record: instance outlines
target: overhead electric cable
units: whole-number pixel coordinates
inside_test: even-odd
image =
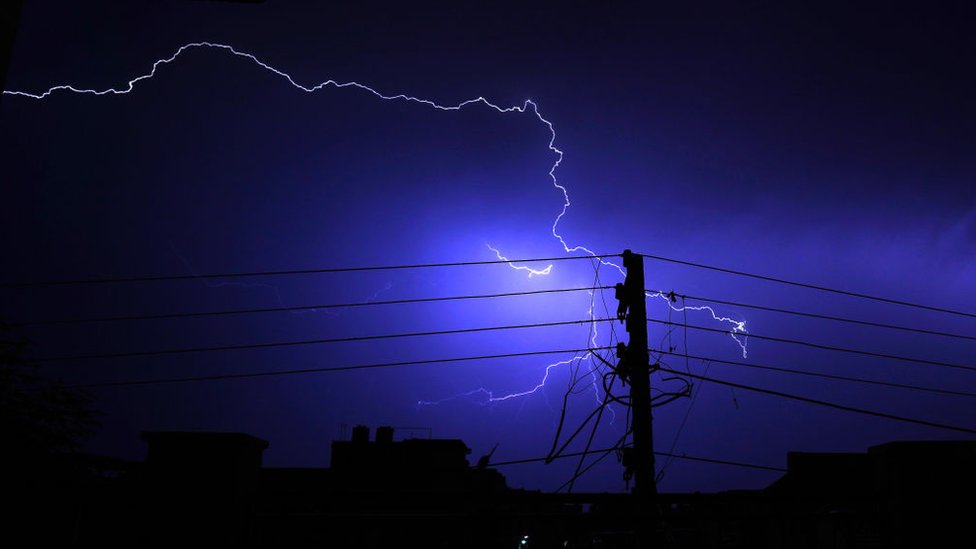
[[[737,461],[717,459],[664,452],[653,452],[657,456],[694,461],[763,470],[779,472],[787,472],[786,468],[741,462]],[[515,465],[546,462],[549,458],[543,457],[537,458],[529,458],[503,461],[495,463],[489,463],[488,466],[491,467]],[[600,454],[611,452],[619,448],[616,447],[581,452],[565,453],[555,457],[552,459],[558,459],[576,457],[583,455]],[[628,445],[620,447],[627,447]]]
[[[714,378],[691,373],[677,371],[660,365],[657,369],[681,376],[689,377],[713,383],[807,403],[859,414],[908,423],[932,427],[970,434],[976,434],[976,430],[964,427],[881,412],[856,407],[793,394]]]
[[[799,340],[766,336],[748,332],[747,337],[814,348],[822,350],[841,352],[894,360],[947,367],[972,371],[976,371],[976,366],[965,365],[961,364],[910,357],[843,347],[831,346]],[[729,334],[733,332],[726,330],[693,325],[688,324],[687,327],[693,329],[718,333]],[[680,325],[666,321],[653,319],[647,319],[650,322],[667,325]]]
[[[834,380],[874,385],[955,396],[976,397],[976,393],[971,392],[899,383],[877,380],[802,370],[736,361],[658,350],[653,353],[662,354],[696,360],[700,360],[710,363],[719,363],[756,369]]]
[[[967,312],[901,300],[883,297],[800,282],[725,268],[687,261],[649,254],[638,254],[644,257],[655,260],[683,265],[772,282],[859,298],[951,314],[973,318],[976,318],[976,313]]]
[[[675,293],[674,296],[705,302],[786,314],[868,326],[905,331],[930,335],[935,335],[968,340],[976,340],[976,336],[932,330],[902,325],[896,325],[837,316],[828,315],[739,302],[706,297]],[[650,293],[670,296],[670,292],[645,290]]]
[[[174,349],[65,356],[22,360],[26,364],[37,364],[81,360],[122,358],[236,350],[243,350],[349,342],[456,334],[548,327],[579,325],[598,322],[611,322],[617,319],[584,319],[578,320],[516,325],[481,327],[461,329],[387,334],[279,342],[217,346],[197,347]]]
[[[79,285],[142,282],[173,281],[201,279],[259,277],[302,275],[413,269],[469,266],[576,260],[619,256],[621,254],[598,254],[581,256],[562,256],[558,257],[476,261],[394,265],[285,270],[246,272],[144,276],[58,280],[27,282],[14,282],[0,283],[0,288],[15,288],[69,285]]]
[[[616,450],[616,447],[612,447],[603,449],[566,453],[555,456],[551,458],[545,457],[541,457],[517,459],[490,463],[487,465],[490,467],[516,465],[534,463],[546,463],[553,460],[575,457],[612,451]]]
[[[745,468],[782,472],[787,472],[786,468],[755,464],[736,461],[718,459],[695,456],[691,456],[684,454],[679,454],[663,452],[654,452],[655,455],[676,459],[695,461],[716,464],[740,467]]]
[[[69,387],[82,388],[87,388],[160,384],[239,379],[320,373],[349,371],[434,364],[535,356],[559,354],[573,354],[608,349],[608,347],[537,351],[474,356],[419,360],[314,368],[285,370],[230,374],[220,374],[201,376],[192,376],[109,382],[76,384]]]
[[[592,291],[590,286],[580,288],[555,289],[500,293],[406,299],[364,302],[277,307],[193,312],[111,316],[74,319],[55,319],[18,322],[9,323],[14,326],[32,326],[73,324],[122,321],[156,320],[249,314],[303,311],[323,309],[349,308],[375,306],[428,303],[467,300],[499,298],[585,291]],[[598,289],[608,289],[612,287],[601,287]]]
[[[567,492],[572,492],[575,482],[617,449],[617,447],[613,447],[610,449],[605,451],[596,459],[589,464],[584,469],[582,466],[586,459],[586,455],[581,456],[575,471],[571,478],[555,489],[555,492],[560,492],[563,488],[567,488]],[[588,452],[588,447],[584,451],[584,452]],[[627,435],[621,438],[622,441]],[[618,442],[618,447],[621,445]]]

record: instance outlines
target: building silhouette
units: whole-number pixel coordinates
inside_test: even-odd
[[[648,517],[636,513],[630,494],[552,494],[509,488],[497,469],[468,462],[470,451],[461,439],[395,439],[392,427],[378,427],[372,439],[368,427],[358,426],[349,440],[333,441],[330,468],[270,468],[262,466],[262,455],[269,442],[243,433],[149,432],[141,434],[148,447],[144,462],[136,462],[79,454],[44,464],[48,481],[7,495],[31,503],[14,512],[4,538],[25,535],[33,544],[72,547],[177,547],[181,545],[224,547],[522,547],[637,548],[636,533]],[[864,453],[788,453],[786,474],[766,488],[705,494],[660,494],[660,523],[654,526],[656,546],[690,548],[894,548],[967,546],[976,484],[976,441],[898,441],[871,447]]]

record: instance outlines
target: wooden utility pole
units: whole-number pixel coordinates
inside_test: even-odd
[[[622,255],[626,276],[624,283],[615,285],[618,302],[617,318],[624,322],[630,338],[626,346],[618,346],[619,361],[616,372],[623,382],[630,383],[630,394],[632,447],[624,449],[625,475],[633,475],[634,481],[633,495],[634,499],[633,516],[637,546],[643,549],[657,546],[658,537],[657,532],[660,519],[657,508],[657,494],[655,473],[650,386],[651,367],[649,361],[646,300],[643,257],[626,249]]]
[[[621,305],[626,305],[625,315],[626,327],[629,337],[626,353],[626,359],[630,385],[630,398],[632,409],[632,429],[633,445],[631,465],[634,476],[634,493],[644,499],[652,503],[657,494],[655,476],[655,471],[650,390],[650,370],[648,346],[646,301],[643,257],[626,249],[623,254],[623,265],[626,270],[626,278],[623,284]]]

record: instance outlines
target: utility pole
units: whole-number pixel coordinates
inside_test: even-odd
[[[634,475],[634,494],[652,505],[657,495],[655,476],[650,389],[650,370],[648,346],[646,301],[643,257],[626,249],[622,255],[626,275],[625,282],[616,286],[616,297],[620,302],[618,306],[618,318],[624,321],[630,338],[623,355],[619,357],[625,367],[617,369],[623,380],[630,383],[630,400],[632,411],[632,433],[633,447],[625,464]]]
[[[634,475],[634,507],[635,531],[638,547],[647,548],[657,546],[656,532],[659,519],[656,502],[657,496],[654,459],[650,386],[651,368],[649,362],[646,301],[643,256],[633,253],[630,249],[623,251],[623,265],[626,270],[625,281],[615,286],[618,303],[617,318],[624,322],[630,338],[626,346],[618,345],[618,364],[616,372],[623,382],[630,384],[632,447],[624,450],[625,476]]]

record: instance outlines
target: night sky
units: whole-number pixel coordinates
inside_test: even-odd
[[[309,87],[330,79],[364,84],[384,95],[404,94],[449,106],[480,97],[504,109],[534,101],[564,155],[555,173],[572,202],[556,228],[569,245],[609,254],[634,251],[976,313],[976,44],[973,8],[962,2],[906,7],[890,3],[815,3],[802,9],[770,1],[684,7],[569,2],[533,5],[268,2],[251,5],[215,1],[25,3],[4,88],[38,94],[61,83],[96,90],[120,89],[189,42],[210,41],[245,51]],[[6,94],[0,100],[2,283],[494,260],[489,244],[511,259],[568,255],[550,230],[564,203],[548,174],[556,160],[548,127],[533,111],[500,113],[480,103],[448,112],[410,101],[384,101],[360,89],[329,87],[307,94],[254,62],[218,48],[191,48],[123,96],[56,92],[42,100]],[[551,362],[573,358],[567,354],[343,372],[89,389],[103,423],[87,451],[141,460],[143,430],[239,430],[270,440],[266,466],[328,466],[329,443],[355,424],[397,426],[401,435],[461,438],[473,449],[472,462],[498,444],[494,461],[546,456],[573,371],[582,379],[568,398],[567,429],[572,431],[603,397],[587,376],[591,360],[551,368],[546,386],[525,397],[490,400],[536,387]],[[577,260],[556,262],[547,277],[498,265],[228,279],[0,288],[0,319],[6,322],[330,304],[612,285],[623,278],[613,267]],[[22,327],[30,358],[218,346],[578,320],[614,316],[616,304],[612,291],[432,303],[209,317]],[[857,451],[895,439],[953,439],[972,435],[857,415],[696,380],[695,395],[654,410],[655,444],[659,451],[782,467],[788,451]],[[47,363],[37,368],[72,384],[326,367],[588,347],[589,324],[472,334]],[[648,289],[976,336],[976,318],[885,304],[645,259]],[[976,372],[749,339],[747,358],[728,334],[650,324],[652,349],[976,393]],[[973,428],[975,398],[820,379],[665,356],[670,368],[889,413]],[[716,304],[715,314],[746,322],[749,333],[976,367],[976,341],[791,316]],[[777,478],[777,473],[659,458],[663,491],[759,488]],[[572,475],[576,460],[504,468],[512,486],[553,491]],[[611,455],[578,481],[575,490],[623,491],[622,468]],[[707,312],[676,312],[654,297],[647,306],[651,318],[728,331]],[[625,409],[615,404],[604,416],[592,447],[607,448],[624,434]],[[603,347],[626,337],[621,325],[601,323],[595,341]],[[681,387],[654,375],[655,388]],[[581,451],[585,436],[566,450]]]

